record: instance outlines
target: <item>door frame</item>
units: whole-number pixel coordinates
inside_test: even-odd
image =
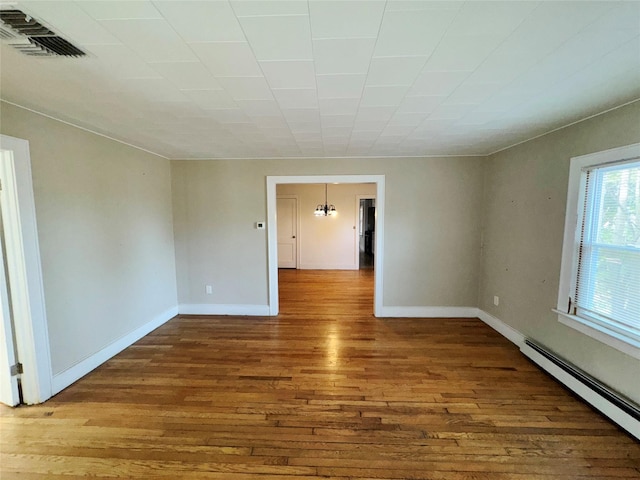
[[[380,316],[383,309],[383,280],[384,238],[385,188],[385,175],[304,175],[300,176],[266,176],[267,204],[268,288],[269,308],[269,315],[274,316],[279,313],[277,249],[276,185],[281,184],[322,184],[326,183],[353,184],[372,183],[376,185],[376,254],[374,260],[374,316]]]
[[[5,195],[4,218],[6,248],[8,253],[7,264],[10,280],[16,342],[18,358],[23,367],[21,378],[23,401],[28,404],[42,403],[52,396],[52,372],[43,283],[32,178],[29,141],[0,134],[0,165],[4,181],[3,190]]]
[[[376,200],[376,208],[377,206],[376,194],[371,194],[367,195],[363,194],[358,194],[355,201],[356,203],[356,236],[355,240],[356,256],[356,261],[355,261],[357,269],[360,269],[360,233],[361,235],[360,226],[360,217],[359,219],[360,211],[360,204],[361,200],[373,199]],[[376,230],[377,228],[377,208],[376,210]],[[375,269],[375,254],[374,256],[374,271]]]
[[[17,362],[11,314],[8,284],[8,279],[5,273],[6,262],[5,261],[4,236],[0,231],[0,256],[1,258],[0,265],[0,345],[6,348],[0,348],[0,402],[10,406],[17,406],[20,402],[20,390],[17,376],[11,374],[11,368]]]
[[[300,264],[300,225],[299,204],[299,200],[298,195],[292,194],[282,194],[276,196],[276,208],[277,206],[277,199],[295,199],[295,206],[296,210],[295,221],[296,234],[295,241],[296,250],[295,261],[296,262],[295,269],[298,269]],[[276,235],[277,233],[277,220],[276,222]]]

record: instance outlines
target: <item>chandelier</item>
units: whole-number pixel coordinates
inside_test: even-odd
[[[325,200],[324,204],[318,204],[314,212],[314,215],[319,216],[328,216],[336,214],[336,209],[333,204],[329,205],[327,199],[327,184],[325,184]]]

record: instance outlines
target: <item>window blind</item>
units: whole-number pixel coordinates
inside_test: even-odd
[[[576,315],[627,338],[640,342],[640,159],[629,162],[592,167],[586,170],[586,184],[578,250],[578,267],[575,297]]]

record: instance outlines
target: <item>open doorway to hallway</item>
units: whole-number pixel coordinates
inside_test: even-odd
[[[374,200],[377,186],[372,183],[325,183],[321,184],[280,184],[276,186],[277,206],[277,246],[280,313],[290,313],[304,309],[304,304],[324,310],[332,305],[336,308],[350,306],[355,299],[340,293],[350,289],[358,291],[357,308],[373,312],[373,275],[375,216]],[[310,290],[316,291],[310,298],[307,293]],[[368,285],[369,289],[362,289],[364,284]],[[369,275],[359,275],[365,271]]]
[[[375,198],[365,198],[359,197],[358,216],[359,231],[358,240],[358,265],[360,270],[370,269],[374,269],[375,243],[375,227],[376,221],[375,202]]]
[[[298,220],[296,240],[297,270],[316,270],[349,271],[353,274],[358,274],[360,255],[359,197],[376,199],[376,234],[370,238],[375,269],[369,269],[373,277],[374,293],[373,306],[374,314],[382,308],[382,273],[381,268],[384,249],[383,225],[384,219],[384,175],[335,175],[331,176],[295,176],[267,177],[267,213],[269,269],[269,305],[270,315],[277,315],[279,311],[279,251],[278,225],[279,221],[278,206],[278,198],[285,196],[298,196]],[[315,215],[319,204],[335,204],[336,215]],[[331,230],[338,231],[337,235],[332,235]],[[362,192],[353,189],[362,188]]]

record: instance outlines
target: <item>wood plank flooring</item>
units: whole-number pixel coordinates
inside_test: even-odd
[[[525,359],[512,344],[477,319],[375,319],[372,314],[373,271],[329,272],[284,270],[280,272],[281,314],[275,318],[182,316],[172,320],[43,405],[13,409],[0,407],[0,479],[150,478],[181,479],[288,480],[337,479],[344,480],[385,479],[481,480],[640,479],[640,444],[575,397]]]

